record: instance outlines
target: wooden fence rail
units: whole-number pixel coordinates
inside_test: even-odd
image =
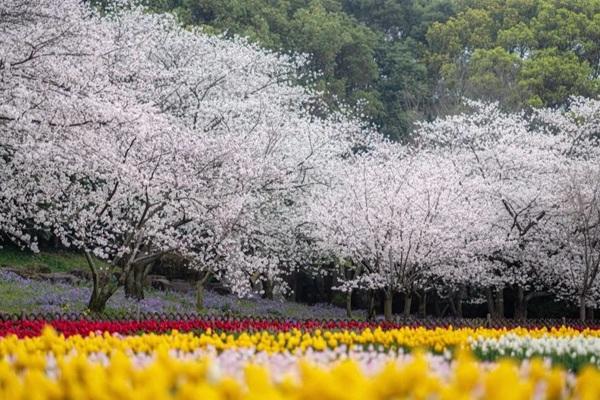
[[[309,320],[280,317],[223,315],[217,316],[198,313],[173,313],[121,312],[106,314],[72,313],[0,313],[0,321],[43,321],[66,320],[109,321],[144,321],[148,320],[165,321],[207,320],[212,321],[237,321],[246,320],[282,322],[304,322]],[[393,325],[402,326],[435,328],[440,327],[470,327],[511,328],[518,327],[533,328],[566,326],[581,329],[600,329],[600,321],[596,320],[583,322],[575,319],[530,319],[524,320],[481,318],[441,318],[427,317],[423,318],[415,317],[404,317],[398,316],[391,321]],[[325,323],[339,321],[352,321],[347,319],[313,319],[309,321],[319,321]],[[380,323],[387,324],[378,319],[375,324]]]

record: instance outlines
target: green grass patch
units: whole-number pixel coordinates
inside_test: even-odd
[[[88,265],[84,255],[75,252],[57,251],[43,251],[38,253],[34,253],[28,250],[22,250],[16,247],[9,246],[0,247],[0,266],[8,266],[18,268],[32,268],[38,266],[43,266],[48,268],[53,272],[68,272],[77,269],[87,269]],[[99,260],[96,262],[103,264]]]
[[[30,312],[35,311],[33,307],[25,302],[24,299],[28,299],[34,296],[35,294],[33,290],[26,287],[22,287],[11,282],[6,282],[0,281],[0,300],[1,298],[0,312],[9,313]]]

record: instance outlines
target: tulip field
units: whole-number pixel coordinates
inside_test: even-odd
[[[94,321],[78,320],[30,321],[24,320],[0,322],[0,399],[323,399],[571,399],[594,400],[600,398],[600,330],[589,328],[558,327],[554,328],[454,328],[450,326],[434,328],[407,326],[386,322],[302,320],[286,321],[247,318],[231,320],[219,319],[120,321]]]

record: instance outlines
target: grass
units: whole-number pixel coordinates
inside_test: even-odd
[[[17,286],[12,283],[0,281],[0,295],[1,303],[0,312],[10,313],[29,312],[34,311],[31,306],[23,306],[23,299],[28,299],[35,295],[34,291],[29,288]]]
[[[40,280],[31,280],[23,283],[0,280],[0,313],[39,312],[45,307],[49,307],[61,312],[72,311],[83,311],[88,298],[81,298],[81,294],[73,295],[73,291],[77,292],[76,288],[89,287],[90,283],[86,282],[73,286],[62,284],[54,284],[48,281]],[[46,266],[50,271],[67,273],[77,269],[88,269],[87,262],[84,255],[73,252],[61,251],[44,251],[37,253],[6,245],[0,249],[0,267],[7,266],[17,269],[38,269]],[[240,299],[236,298],[232,301],[228,296],[224,296],[210,307],[206,307],[205,312],[212,315],[255,315],[257,312],[262,315],[280,317],[284,316],[295,317],[317,314],[314,308],[301,304],[288,302],[260,305],[261,299]],[[146,293],[147,300],[162,300],[162,306],[155,311],[170,312],[191,312],[195,311],[195,299],[193,295],[176,292],[164,292],[147,288]],[[136,308],[135,302],[128,303],[123,300],[122,292],[118,292],[119,300],[111,299],[107,305],[107,313],[135,312]]]
[[[29,268],[37,266],[42,266],[47,267],[53,272],[68,272],[79,269],[87,269],[88,265],[84,255],[73,252],[59,251],[43,251],[38,253],[34,253],[28,250],[22,250],[16,247],[9,246],[5,246],[0,249],[0,266],[8,266],[18,268]]]

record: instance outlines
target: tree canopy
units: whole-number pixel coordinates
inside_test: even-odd
[[[600,92],[600,1],[562,0],[320,0],[294,0],[280,1],[258,0],[145,0],[155,11],[174,11],[187,26],[203,26],[207,32],[225,32],[246,37],[267,48],[292,54],[306,54],[309,58],[308,68],[315,78],[304,81],[319,90],[330,105],[344,103],[355,107],[387,136],[394,139],[405,138],[416,120],[456,112],[464,98],[499,102],[505,109],[516,110],[524,107],[561,106],[571,95],[594,96]]]
[[[457,51],[466,65],[481,60],[480,84],[492,85],[499,76],[506,82],[502,102],[462,101],[462,112],[419,122],[406,143],[395,143],[354,117],[321,104],[322,94],[298,85],[309,59],[271,52],[243,38],[209,34],[198,28],[180,26],[171,14],[156,14],[131,2],[119,2],[101,12],[76,0],[6,0],[0,7],[0,238],[35,250],[44,236],[87,256],[93,287],[89,308],[98,312],[119,288],[143,287],[143,277],[164,254],[182,258],[195,273],[199,295],[208,275],[237,295],[287,293],[289,276],[299,271],[333,278],[336,289],[351,294],[352,290],[384,293],[386,318],[391,318],[394,294],[404,294],[405,313],[409,314],[412,295],[431,293],[452,303],[458,316],[461,302],[486,300],[491,314],[503,317],[504,291],[515,292],[515,315],[526,315],[528,301],[541,294],[577,305],[582,320],[600,299],[600,99],[571,96],[562,107],[542,107],[528,112],[504,110],[512,98],[510,78],[523,76],[532,57],[489,46],[480,21],[495,21],[487,12],[474,10],[464,23],[473,27],[473,53]],[[403,90],[394,84],[411,63],[402,55],[417,42],[385,40],[395,51],[377,78],[395,94]],[[560,62],[561,82],[570,80],[579,70]],[[560,48],[535,50],[535,57],[561,58]],[[342,12],[327,3],[314,3],[325,15]],[[573,90],[565,85],[555,96],[556,105]],[[528,77],[541,85],[549,67]],[[308,16],[306,32],[321,28]],[[458,70],[456,65],[441,65],[441,72]],[[573,53],[569,57],[584,65],[584,58]],[[510,69],[518,58],[523,69]],[[403,35],[386,27],[388,34]],[[403,96],[392,99],[403,105]]]

